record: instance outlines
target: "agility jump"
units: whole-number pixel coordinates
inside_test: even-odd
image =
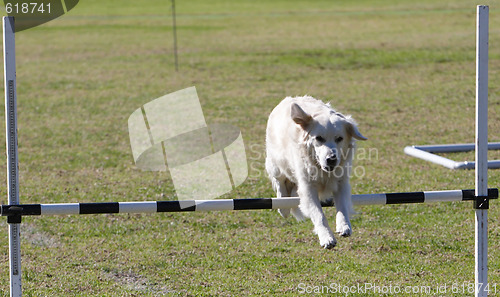
[[[17,105],[14,30],[14,17],[3,17],[4,70],[6,121],[8,188],[8,205],[0,205],[1,216],[7,216],[9,229],[10,296],[22,296],[21,280],[20,224],[23,216],[120,213],[145,213],[191,211],[246,210],[290,208],[299,206],[299,198],[264,198],[242,199],[128,202],[82,203],[40,204],[20,204],[19,197],[18,156],[17,143]],[[487,211],[489,207],[489,199],[498,199],[498,189],[487,189],[487,171],[488,167],[487,152],[487,99],[488,77],[488,6],[477,6],[476,78],[476,167],[476,190],[458,190],[352,195],[352,200],[354,205],[421,203],[459,201],[473,201],[475,210],[475,260],[475,274],[476,296],[487,296]]]

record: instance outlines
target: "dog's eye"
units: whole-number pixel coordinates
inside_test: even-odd
[[[338,143],[340,142],[343,141],[343,137],[338,137],[334,140]]]
[[[317,136],[316,135],[315,140],[320,143],[324,143],[325,141],[325,139],[321,136]]]

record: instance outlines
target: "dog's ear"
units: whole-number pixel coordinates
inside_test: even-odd
[[[298,104],[294,103],[292,103],[291,108],[291,116],[294,122],[299,125],[300,125],[305,131],[312,120],[312,117],[303,110]]]
[[[350,135],[354,138],[358,140],[363,140],[363,141],[368,139],[360,133],[358,129],[356,124],[353,119],[349,117],[348,119],[347,132]]]

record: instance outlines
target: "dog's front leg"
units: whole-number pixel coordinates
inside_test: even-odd
[[[318,196],[318,192],[313,186],[303,183],[298,185],[298,192],[300,199],[300,203],[299,207],[301,211],[305,216],[310,218],[313,223],[315,233],[318,235],[321,246],[327,249],[333,248],[337,243],[333,233],[329,226],[326,218],[323,212],[320,201]]]
[[[351,224],[349,218],[350,213],[352,209],[351,195],[351,191],[350,182],[343,180],[345,181],[341,182],[338,191],[334,196],[335,205],[336,209],[336,232],[340,235],[344,237],[349,237],[352,233],[352,229]]]

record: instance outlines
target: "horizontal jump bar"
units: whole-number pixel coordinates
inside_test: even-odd
[[[475,169],[475,161],[469,161],[471,162],[466,161],[458,162],[442,156],[437,155],[434,153],[453,152],[462,152],[469,151],[475,149],[469,144],[462,144],[458,145],[446,145],[424,146],[408,146],[404,148],[404,152],[408,155],[428,161],[434,163],[438,164],[450,169]],[[488,169],[496,169],[500,168],[500,160],[488,160]],[[488,149],[499,149],[500,143],[491,143],[488,145]]]
[[[238,199],[200,200],[160,201],[128,202],[79,203],[2,205],[1,204],[0,211],[2,216],[22,216],[45,215],[90,214],[121,213],[145,213],[168,212],[199,211],[244,210],[269,209],[294,208],[298,206],[300,201],[298,197],[285,197],[281,198],[260,198]],[[370,194],[352,195],[352,200],[354,205],[373,205],[418,203],[460,201],[475,200],[475,190],[448,190],[446,191],[433,191],[398,193]],[[498,199],[498,189],[494,188],[488,190],[488,199]],[[333,206],[333,204],[322,204],[322,206]]]
[[[443,153],[462,152],[475,151],[475,143],[467,143],[465,144],[453,144],[431,145],[415,145],[411,147],[428,152],[433,153]],[[488,143],[488,150],[500,150],[500,142],[492,142]]]

